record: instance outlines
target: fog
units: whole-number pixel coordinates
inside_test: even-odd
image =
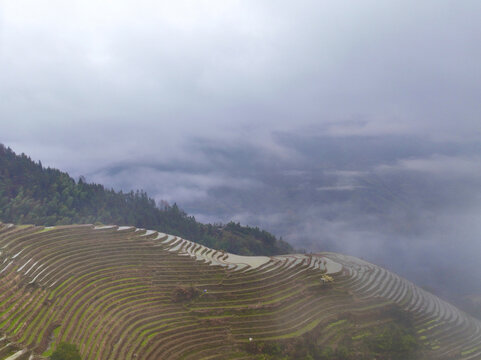
[[[158,201],[175,202],[204,223],[234,221],[265,228],[304,251],[335,251],[356,255],[385,266],[448,297],[481,292],[481,271],[477,265],[481,250],[481,136],[479,96],[481,92],[481,26],[478,18],[481,8],[479,1],[336,1],[178,1],[74,1],[0,1],[0,142],[41,162],[120,190],[142,188]]]

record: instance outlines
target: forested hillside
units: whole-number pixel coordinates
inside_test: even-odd
[[[198,223],[193,216],[189,216],[176,205],[165,205],[161,208],[143,191],[125,193],[106,189],[103,185],[85,182],[81,177],[77,182],[66,173],[55,169],[42,167],[41,162],[37,163],[24,154],[18,155],[10,149],[0,144],[0,221],[21,224],[30,224],[50,226],[58,225],[92,223],[117,224],[128,225],[156,230],[186,238],[210,247],[244,255],[272,255],[291,252],[292,248],[289,244],[260,229],[232,223],[223,226]]]

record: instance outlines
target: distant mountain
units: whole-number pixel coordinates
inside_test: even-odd
[[[129,225],[157,230],[191,239],[201,244],[217,249],[245,255],[272,255],[293,252],[292,246],[267,232],[256,228],[233,223],[222,225],[200,224],[193,216],[189,216],[176,205],[163,204],[161,208],[143,191],[125,193],[106,189],[100,184],[87,183],[82,177],[77,182],[67,174],[56,169],[44,168],[41,163],[34,162],[25,154],[18,155],[10,149],[0,144],[0,221],[21,224],[31,224],[49,226],[56,225],[96,223]]]
[[[35,360],[45,359],[62,342],[75,344],[84,360],[129,360],[133,359],[192,360],[381,360],[481,360],[481,322],[410,282],[380,267],[356,258],[333,253],[248,257],[215,250],[172,235],[131,227],[103,226],[73,226],[41,227],[0,224],[0,359]]]

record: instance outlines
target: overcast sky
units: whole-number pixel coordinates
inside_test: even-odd
[[[0,142],[47,164],[119,189],[143,188],[157,200],[175,201],[203,221],[238,221],[266,228],[296,245],[314,251],[328,249],[347,252],[386,264],[407,276],[416,277],[406,270],[406,261],[416,262],[435,248],[435,259],[446,259],[449,250],[451,265],[462,263],[472,266],[481,253],[479,242],[481,206],[481,4],[479,0],[326,1],[244,0],[108,1],[0,0]],[[406,255],[413,248],[419,256]]]
[[[141,153],[169,158],[180,155],[182,146],[194,136],[257,144],[280,153],[272,138],[273,131],[315,127],[317,131],[333,136],[351,135],[421,134],[437,139],[479,139],[481,135],[479,94],[481,89],[480,1],[297,1],[231,1],[227,0],[183,1],[102,1],[4,0],[0,8],[0,85],[2,140],[64,167],[66,147],[75,154],[81,147],[84,159],[110,162],[113,155],[136,158]],[[51,154],[61,148],[59,156]],[[88,144],[92,151],[83,151]]]

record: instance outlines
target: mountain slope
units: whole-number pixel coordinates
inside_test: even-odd
[[[0,144],[0,221],[21,224],[34,224],[43,226],[89,223],[118,223],[157,230],[184,237],[214,248],[245,255],[272,255],[293,252],[292,246],[267,232],[259,229],[232,223],[222,226],[205,225],[200,223],[174,205],[163,204],[161,208],[157,207],[155,201],[142,191],[124,193],[105,189],[102,185],[86,183],[82,178],[77,182],[66,173],[55,169],[44,168],[41,163],[36,163],[24,154],[19,155]]]
[[[37,359],[48,355],[58,342],[65,341],[77,344],[84,359],[374,359],[451,359],[468,360],[481,359],[481,324],[454,307],[384,269],[355,258],[329,253],[264,257],[245,257],[214,250],[171,235],[129,227],[83,225],[48,228],[29,226],[0,225],[0,331],[5,335],[0,342],[0,359],[13,355],[18,359]]]

